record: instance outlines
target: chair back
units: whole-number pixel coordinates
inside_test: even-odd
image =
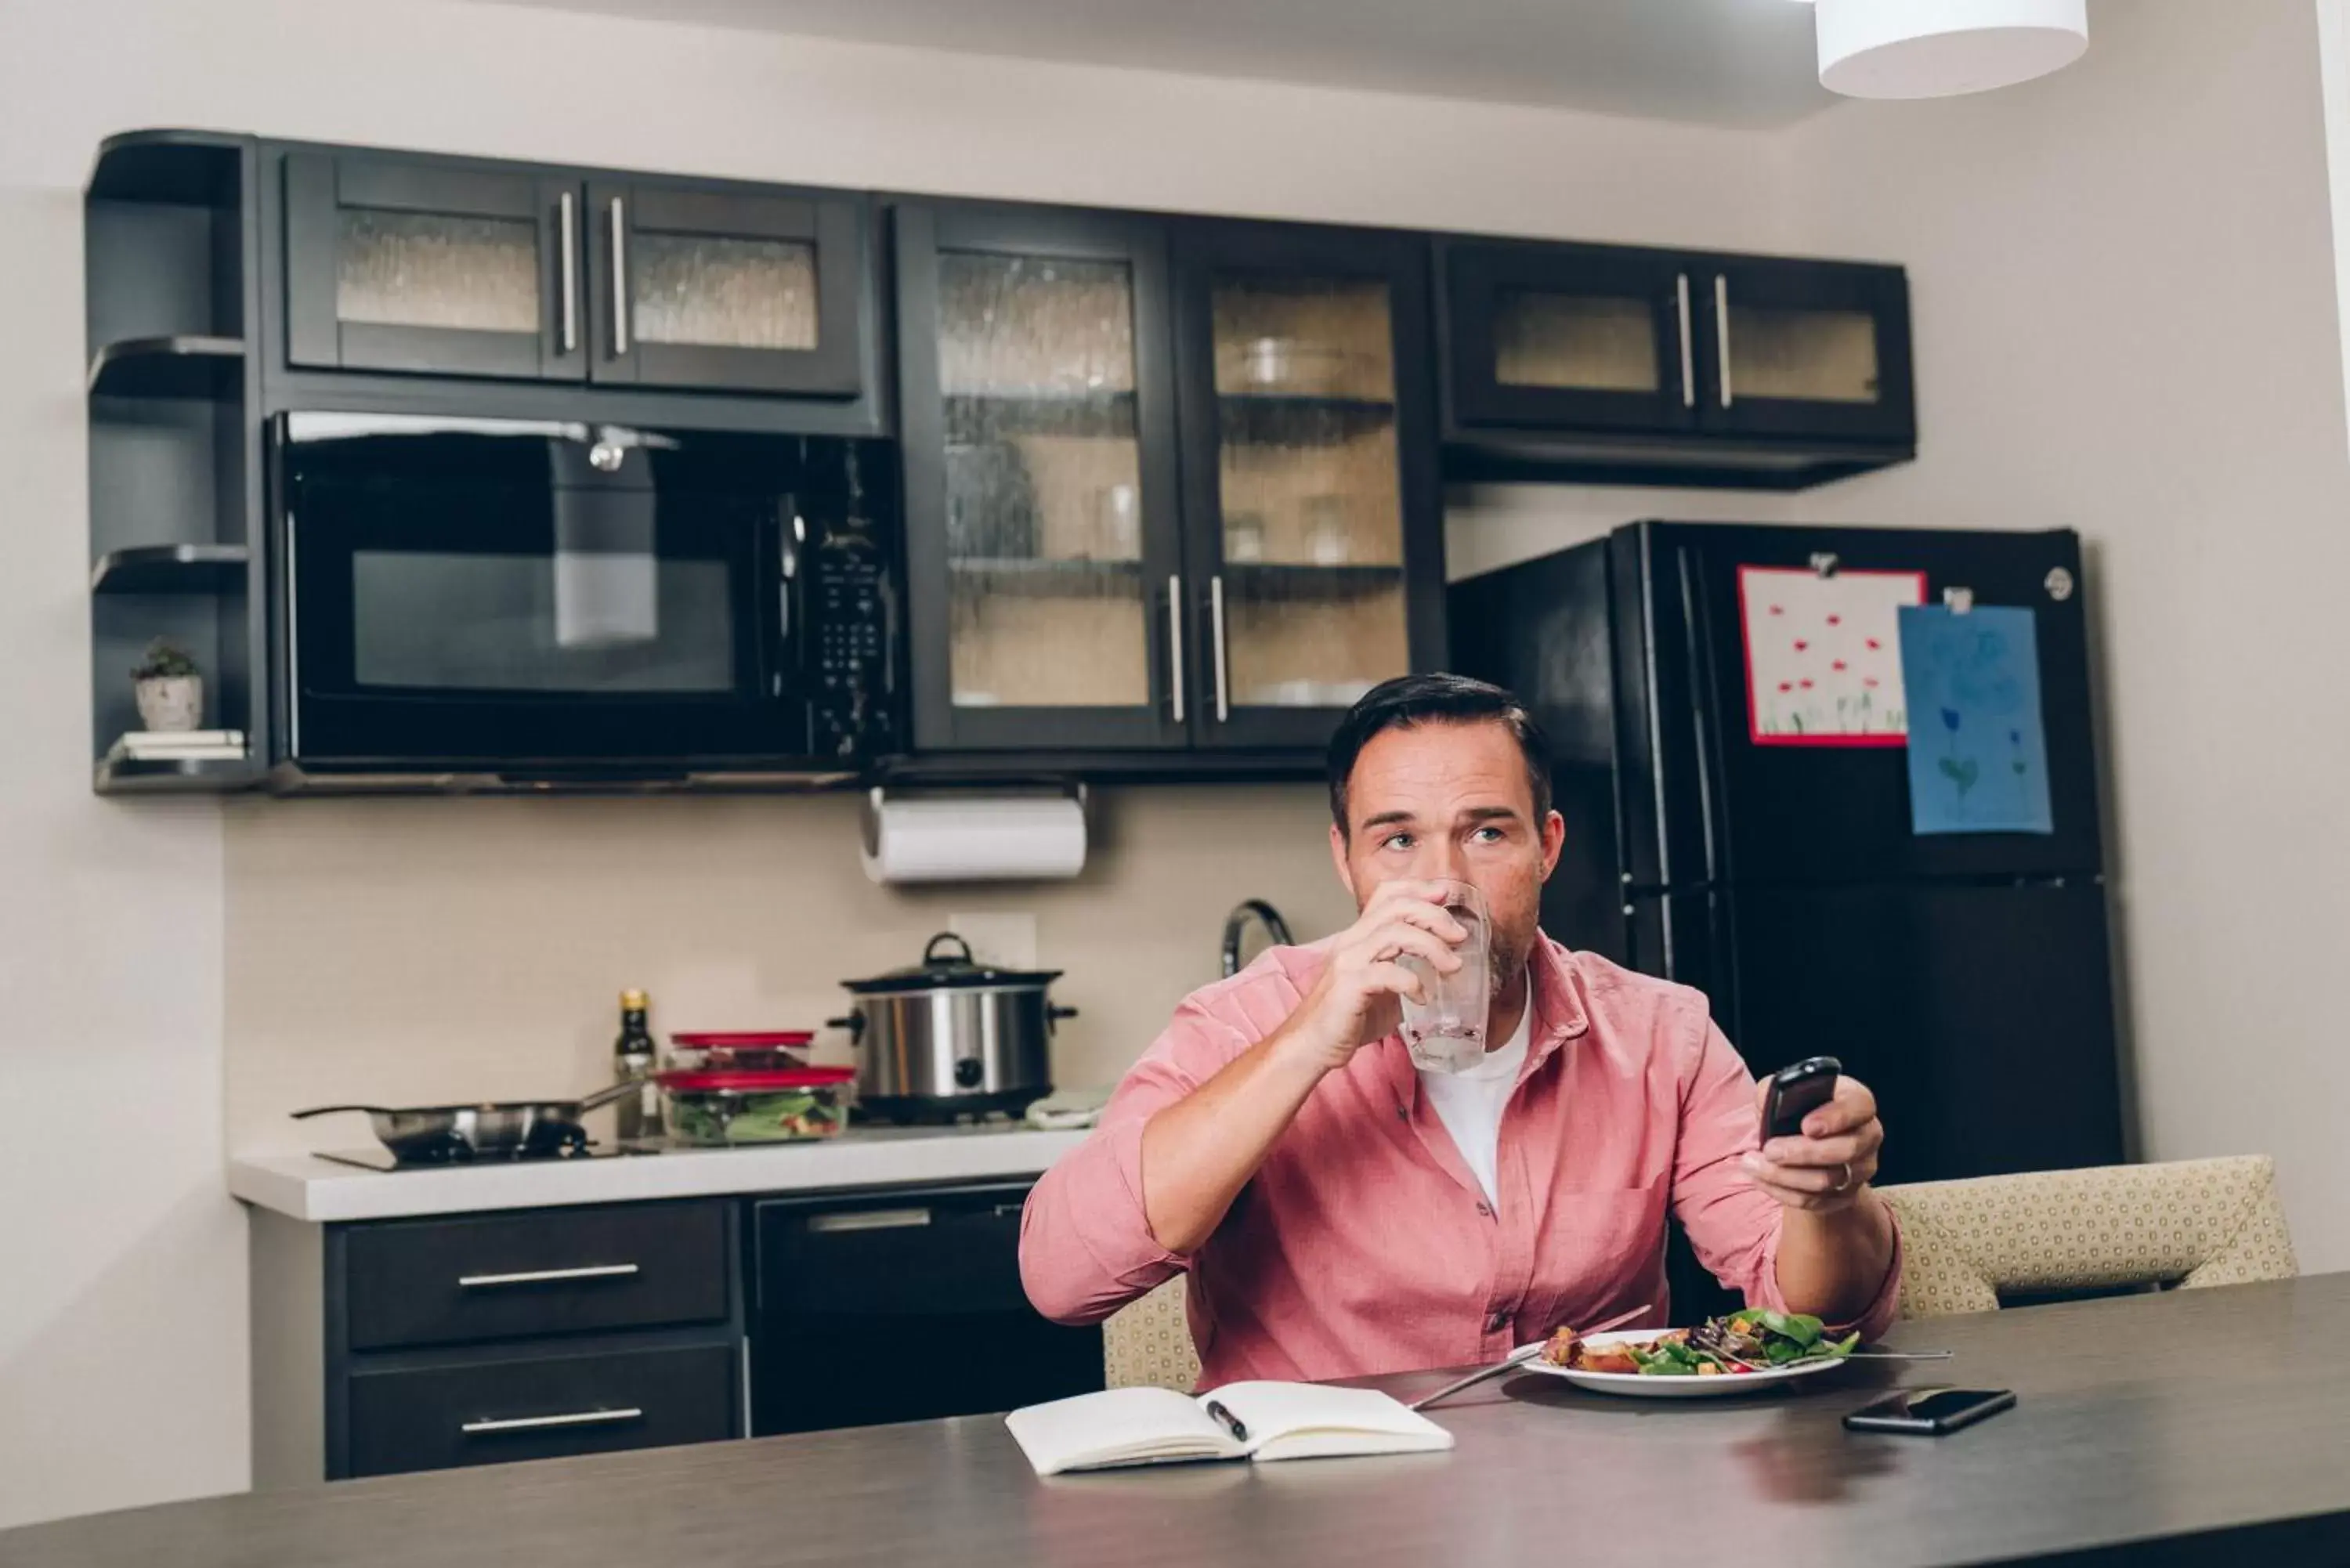
[[[1202,1373],[1188,1324],[1186,1276],[1179,1273],[1113,1314],[1103,1324],[1106,1383],[1108,1387],[1162,1386],[1188,1394],[1196,1390]]]
[[[2270,1157],[2246,1157],[2051,1171],[1881,1188],[1901,1221],[1904,1254],[1899,1315],[1913,1318],[1995,1309],[2002,1292],[2036,1292],[2147,1284],[2205,1286],[2293,1277],[2298,1270]]]

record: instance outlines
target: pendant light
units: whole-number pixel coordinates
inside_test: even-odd
[[[1948,96],[2002,88],[2057,70],[2077,59],[2087,48],[2086,0],[1815,0],[1819,81],[1832,90],[1856,98],[1903,99]]]

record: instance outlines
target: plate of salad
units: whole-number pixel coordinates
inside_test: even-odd
[[[1796,1382],[1834,1371],[1859,1345],[1858,1334],[1832,1337],[1817,1316],[1750,1308],[1685,1329],[1621,1331],[1584,1335],[1568,1327],[1560,1329],[1523,1370],[1555,1376],[1593,1391],[1648,1397],[1702,1397],[1731,1396]]]

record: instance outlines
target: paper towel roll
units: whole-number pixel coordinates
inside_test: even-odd
[[[1064,796],[880,797],[869,804],[862,860],[868,877],[877,883],[911,883],[1061,879],[1076,877],[1086,862],[1087,833],[1084,809],[1079,801]]]

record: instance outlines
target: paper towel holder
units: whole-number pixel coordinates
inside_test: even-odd
[[[929,794],[964,799],[1006,799],[1066,798],[1075,801],[1081,813],[1087,810],[1089,800],[1087,785],[1079,779],[1042,779],[975,787],[943,784],[909,789],[901,787],[895,792],[900,799]],[[860,837],[864,852],[868,857],[879,854],[879,830],[881,809],[891,791],[878,784],[868,790],[860,805]]]

